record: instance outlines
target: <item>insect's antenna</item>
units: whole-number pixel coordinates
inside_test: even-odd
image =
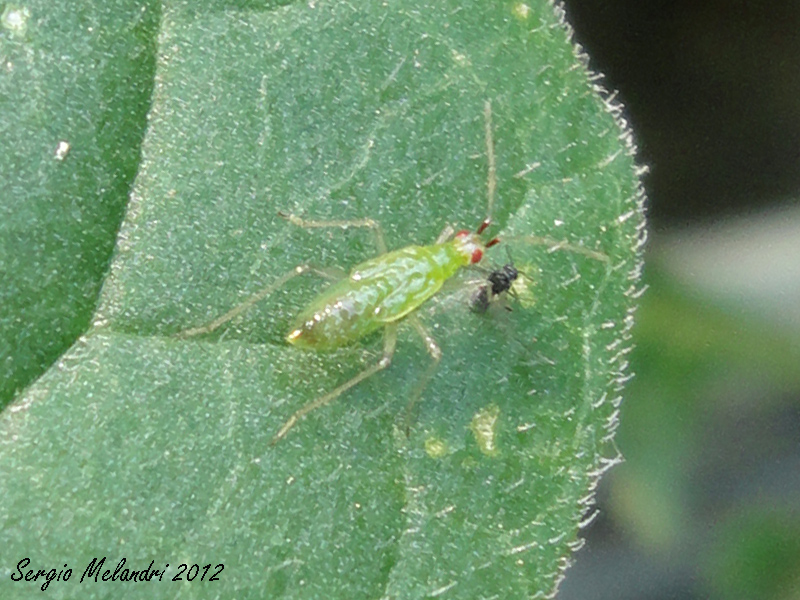
[[[484,221],[480,224],[475,233],[478,235],[482,234],[491,224],[491,219],[487,217]],[[488,242],[483,247],[488,248],[493,246],[500,242],[500,238],[494,238]]]
[[[489,226],[492,222],[491,216],[493,207],[496,187],[496,174],[495,159],[491,115],[492,117],[491,100],[486,100],[484,110],[486,143],[488,164],[487,193],[488,199],[487,216],[479,226],[475,233],[480,236]],[[493,238],[483,246],[486,248],[492,247],[500,242],[500,238]]]
[[[527,279],[528,281],[535,282],[535,279],[529,275],[525,272],[517,269],[517,273],[520,275],[521,275]]]
[[[492,214],[497,181],[496,180],[496,168],[492,127],[492,114],[491,101],[487,100],[484,107],[485,129],[485,138],[488,163],[487,192],[487,220],[490,220]]]

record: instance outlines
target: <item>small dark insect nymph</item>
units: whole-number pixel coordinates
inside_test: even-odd
[[[514,282],[519,277],[519,272],[512,263],[507,263],[500,268],[490,272],[486,279],[473,294],[470,303],[471,310],[476,313],[485,313],[488,309],[491,303],[498,295],[510,291]]]

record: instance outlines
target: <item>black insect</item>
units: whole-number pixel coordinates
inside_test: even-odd
[[[470,303],[471,311],[478,313],[485,313],[488,309],[491,303],[498,295],[510,291],[514,282],[518,278],[519,273],[513,263],[507,263],[500,268],[490,272],[485,281],[481,283],[477,289],[473,294]]]

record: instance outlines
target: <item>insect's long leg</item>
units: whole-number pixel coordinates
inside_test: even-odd
[[[411,396],[407,405],[406,416],[406,435],[409,436],[412,411],[414,407],[428,383],[436,371],[442,356],[442,352],[439,346],[429,332],[416,315],[412,314],[405,318],[415,329],[422,338],[425,344],[426,349],[431,356],[433,361],[420,380]]]
[[[505,238],[503,241],[507,243],[522,242],[534,245],[541,245],[548,246],[548,251],[565,250],[586,256],[589,258],[603,262],[609,262],[609,258],[606,254],[578,245],[546,236],[516,236]]]
[[[497,182],[496,175],[496,166],[492,126],[492,115],[491,100],[486,100],[484,109],[485,131],[485,139],[488,164],[487,189],[487,219],[491,220]]]
[[[387,248],[382,230],[379,223],[370,218],[366,218],[350,220],[310,220],[304,219],[295,215],[279,212],[278,215],[288,220],[294,225],[305,228],[337,228],[360,227],[366,227],[371,229],[375,237],[376,246],[379,254],[386,254]]]
[[[397,326],[394,322],[385,326],[383,340],[384,344],[382,358],[375,364],[362,371],[352,378],[326,394],[315,400],[308,403],[293,413],[271,440],[269,444],[274,445],[284,437],[301,419],[314,410],[330,403],[343,393],[376,373],[386,368],[390,365],[395,350],[397,337]]]
[[[497,184],[496,171],[496,162],[493,135],[491,100],[486,100],[484,107],[485,139],[487,160],[488,164],[487,187],[487,202],[488,206],[486,224],[491,220]],[[547,237],[531,236],[504,238],[503,242],[522,241],[532,244],[549,246],[551,251],[562,250],[568,250],[604,262],[609,262],[608,255],[577,245]]]
[[[434,243],[437,244],[441,244],[447,241],[452,237],[455,232],[453,227],[451,225],[447,225],[442,231],[437,238]]]
[[[307,264],[303,264],[286,273],[261,290],[252,295],[243,302],[206,325],[198,327],[187,329],[174,335],[178,338],[186,338],[213,332],[221,326],[230,321],[283,286],[292,279],[305,273],[312,272],[328,279],[336,279],[340,277],[324,269],[320,269]]]

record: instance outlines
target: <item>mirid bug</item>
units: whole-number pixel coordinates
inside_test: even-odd
[[[450,239],[450,235],[429,246],[410,246],[380,255],[355,266],[349,276],[320,293],[295,319],[286,340],[297,347],[324,350],[337,348],[355,341],[389,324],[394,323],[409,315],[441,288],[443,283],[463,267],[480,262],[486,249],[500,242],[495,238],[485,243],[479,237],[491,223],[487,218],[475,232],[461,231]],[[308,227],[310,223],[293,216],[288,216],[293,223]]]
[[[303,219],[294,215],[278,213],[293,224],[305,228],[338,228],[363,227],[371,229],[375,236],[378,256],[355,266],[347,277],[325,289],[300,312],[291,325],[286,341],[295,347],[313,350],[327,350],[342,347],[383,328],[383,353],[380,360],[321,397],[299,408],[283,425],[271,440],[272,445],[283,438],[299,420],[314,410],[331,402],[344,392],[390,365],[395,350],[398,323],[403,320],[409,322],[422,338],[434,362],[419,383],[408,404],[408,413],[434,372],[442,353],[437,343],[413,312],[439,291],[443,283],[464,267],[480,262],[486,249],[499,243],[498,237],[484,242],[481,237],[492,221],[488,215],[475,232],[461,231],[454,234],[447,226],[434,243],[427,246],[411,245],[388,253],[380,225],[371,219],[320,221]],[[328,278],[327,274],[304,263],[279,278],[269,286],[206,326],[186,330],[178,335],[184,338],[211,332],[234,318],[297,276],[311,271]],[[484,108],[486,145],[489,168],[487,188],[490,216],[496,182],[491,120],[491,104],[487,101]]]
[[[334,349],[358,340],[380,328],[384,328],[384,345],[382,359],[322,397],[302,407],[292,415],[273,438],[273,443],[277,442],[306,414],[332,401],[342,393],[377,372],[389,366],[395,349],[397,323],[404,319],[409,321],[422,338],[433,361],[431,368],[421,380],[408,405],[409,412],[442,357],[440,347],[413,313],[423,303],[437,293],[445,282],[463,267],[480,262],[486,249],[498,243],[499,239],[495,238],[484,243],[480,236],[491,223],[487,217],[475,232],[460,231],[453,236],[448,227],[434,244],[427,246],[411,246],[385,253],[355,266],[349,276],[320,293],[295,319],[285,340],[296,347],[318,350]],[[287,216],[294,224],[306,227],[328,226],[330,223],[305,221],[293,216]],[[380,229],[374,224],[380,247],[385,247]],[[352,223],[343,222],[335,226],[347,226]]]

